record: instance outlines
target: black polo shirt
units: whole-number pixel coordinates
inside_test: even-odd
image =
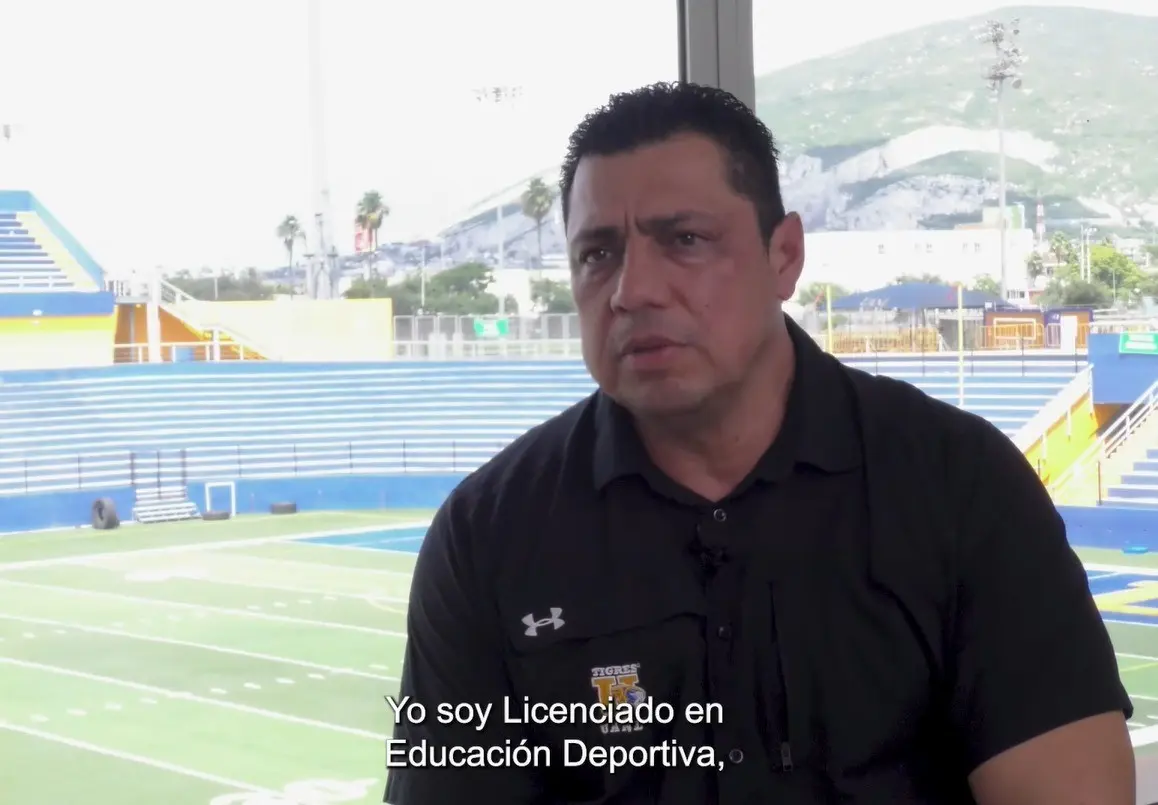
[[[625,410],[598,393],[522,437],[458,487],[436,516],[418,558],[411,594],[401,695],[427,707],[426,720],[400,720],[388,750],[387,802],[397,805],[455,805],[583,802],[678,805],[781,803],[970,803],[967,775],[986,759],[1050,729],[1100,712],[1130,709],[1108,637],[1059,517],[1030,467],[1008,439],[985,421],[932,400],[908,385],[846,368],[790,323],[796,354],[795,377],[781,434],[746,480],[723,501],[706,501],[665,477],[650,461]],[[486,726],[436,716],[439,705],[492,706]],[[615,707],[615,724],[595,724],[602,711],[582,706],[608,701],[647,708]]]

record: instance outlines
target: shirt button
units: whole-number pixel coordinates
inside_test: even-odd
[[[721,509],[716,509],[713,513],[713,517],[715,521],[721,523],[726,521],[727,517],[725,510]]]
[[[739,748],[733,748],[728,753],[727,757],[729,761],[734,764],[738,764],[741,763],[744,757],[744,753]]]
[[[731,639],[732,633],[730,627],[726,625],[723,625],[717,628],[717,635],[720,639],[725,640]]]

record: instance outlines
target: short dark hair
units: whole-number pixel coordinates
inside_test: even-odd
[[[722,148],[729,163],[728,179],[737,193],[751,200],[755,208],[760,231],[766,242],[785,215],[778,174],[778,152],[772,134],[753,112],[732,94],[718,88],[690,83],[668,83],[664,82],[613,95],[605,105],[587,115],[572,133],[561,170],[560,193],[564,223],[569,218],[570,194],[579,162],[585,156],[618,154],[660,142],[678,134],[693,133],[712,139]]]

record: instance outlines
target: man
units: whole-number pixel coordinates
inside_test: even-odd
[[[1009,440],[985,421],[930,399],[908,385],[855,372],[825,354],[780,311],[796,289],[805,259],[801,220],[782,206],[772,136],[750,111],[726,92],[693,85],[656,85],[615,97],[576,129],[562,171],[561,194],[585,361],[600,391],[524,436],[456,488],[437,515],[418,558],[412,588],[401,694],[433,711],[441,704],[494,706],[490,720],[401,719],[391,748],[386,801],[399,805],[450,805],[594,802],[627,804],[854,803],[979,803],[983,805],[1134,805],[1133,756],[1125,722],[1132,707],[1121,686],[1111,645],[1059,517],[1030,467]],[[524,704],[563,705],[628,702],[627,717],[607,726],[575,709],[525,716]],[[408,746],[434,751],[466,746],[444,766],[397,768]],[[644,712],[639,703],[672,706],[672,720]],[[509,749],[522,744],[543,748],[532,760]]]

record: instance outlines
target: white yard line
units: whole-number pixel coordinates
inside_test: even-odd
[[[221,708],[278,721],[330,731],[357,737],[382,741],[386,740],[387,735],[272,711],[232,702],[204,697],[188,692],[178,691],[106,676],[99,675],[62,667],[0,656],[0,665],[7,665],[116,686],[173,700],[187,701]]]
[[[422,537],[414,537],[412,538],[399,538],[386,541],[377,541],[360,545],[344,545],[320,543],[309,543],[314,547],[320,547],[345,551],[371,552],[378,553],[387,553],[401,555],[417,556],[417,552],[396,550],[374,547],[369,547],[370,545],[389,544],[393,544],[399,542],[407,542],[425,539]]]
[[[1098,572],[1104,572],[1116,575],[1136,575],[1143,576],[1158,577],[1158,568],[1140,567],[1092,563],[1083,563],[1086,570],[1090,570]]]
[[[138,640],[156,643],[203,650],[253,659],[273,662],[321,671],[336,675],[352,676],[380,681],[399,682],[399,678],[283,657],[189,641],[143,635],[115,629],[79,625],[71,622],[10,615],[0,613],[0,619],[23,623],[70,629],[80,632]]]
[[[414,521],[404,523],[376,526],[368,526],[346,529],[317,531],[297,534],[245,539],[211,542],[197,542],[178,545],[105,552],[17,562],[0,563],[0,572],[28,568],[84,563],[99,558],[135,555],[165,555],[212,550],[223,548],[243,547],[282,542],[291,542],[322,537],[363,534],[429,526],[429,521]]]
[[[387,637],[406,638],[406,633],[350,624],[316,620],[221,607],[170,601],[153,598],[101,591],[83,590],[68,587],[16,581],[9,579],[0,578],[0,585],[55,592],[93,598],[106,598],[156,606],[171,607],[195,611],[220,614],[293,624],[357,632]]]
[[[1122,620],[1103,616],[1103,622],[1119,625],[1125,625],[1149,628],[1158,628],[1158,623],[1150,623]]]
[[[274,797],[280,796],[279,792],[262,787],[143,756],[104,747],[37,729],[0,721],[0,729],[56,743],[107,757],[125,761],[222,786],[226,788]]]
[[[325,569],[339,569],[351,572],[381,577],[386,576],[410,579],[413,574],[412,570],[403,571],[380,568],[353,567],[342,565],[326,565],[322,563]],[[259,560],[266,563],[283,564],[317,569],[320,562],[301,559],[290,559],[279,557],[261,557],[248,554],[239,554],[243,558]],[[306,546],[318,550],[327,550],[336,546],[309,544]],[[380,554],[386,551],[379,549],[368,549]]]
[[[320,597],[330,596],[334,598],[365,601],[375,606],[380,602],[405,605],[409,602],[406,598],[366,593],[344,593],[313,588],[303,588],[280,585],[263,584],[229,579],[214,578],[209,576],[192,573],[184,574],[179,571],[167,575],[166,581],[191,581],[252,589],[268,590]],[[127,568],[115,568],[108,565],[92,564],[91,568],[123,573]],[[162,567],[157,568],[159,573],[165,572]],[[143,572],[139,568],[128,572]],[[349,569],[358,572],[356,568]]]

